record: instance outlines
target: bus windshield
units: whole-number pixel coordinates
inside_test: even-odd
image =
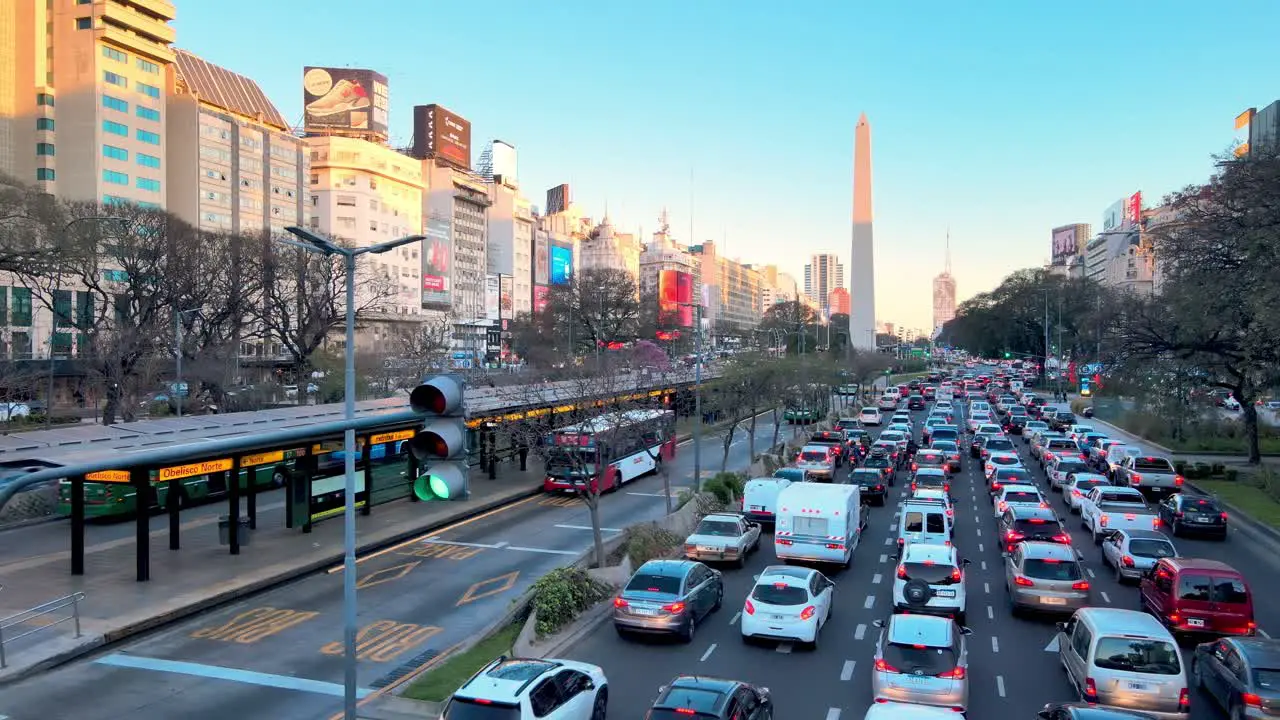
[[[547,474],[552,477],[579,477],[595,475],[596,470],[596,451],[592,449],[562,448],[557,447],[551,449],[547,456],[546,469]]]

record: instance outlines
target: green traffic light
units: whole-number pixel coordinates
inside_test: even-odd
[[[1011,358],[1011,353],[1009,352],[1005,352],[1004,354],[1004,358],[1007,359]]]
[[[421,501],[446,500],[450,499],[450,491],[448,485],[443,478],[432,475],[428,472],[419,476],[414,483],[413,490],[415,497]]]
[[[440,477],[433,475],[429,477],[429,483],[431,491],[435,496],[441,499],[446,500],[450,499],[450,490],[446,481]]]

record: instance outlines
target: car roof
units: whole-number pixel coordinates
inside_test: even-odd
[[[533,681],[549,672],[562,666],[560,662],[530,658],[504,658],[496,660],[479,672],[456,692],[464,697],[482,699],[515,700]]]
[[[1096,629],[1098,634],[1129,636],[1143,636],[1154,637],[1172,641],[1172,637],[1168,630],[1153,616],[1141,611],[1099,607],[1087,607],[1076,611],[1075,617],[1084,619]]]
[[[1108,486],[1103,488],[1103,494],[1111,494],[1133,496],[1142,497],[1145,501],[1145,497],[1139,489],[1135,488],[1120,486]]]
[[[1030,520],[1034,519],[1051,520],[1057,521],[1059,519],[1053,508],[1034,506],[1030,506],[1023,504],[1016,504],[1009,507],[1008,510],[1012,515],[1014,520]]]
[[[711,520],[733,522],[739,521],[742,517],[740,515],[732,513],[711,513],[704,516],[701,520]]]
[[[812,568],[800,566],[773,565],[765,568],[756,579],[756,584],[768,584],[786,581],[795,581],[800,584],[805,584],[818,571]]]
[[[920,500],[933,500],[945,502],[946,500],[945,490],[941,490],[936,488],[918,488],[912,495],[913,498]]]
[[[659,559],[646,562],[636,570],[636,574],[643,573],[651,575],[675,577],[683,578],[696,563],[692,561],[682,560]]]
[[[932,647],[948,647],[952,644],[954,623],[950,618],[918,614],[891,615],[887,636],[888,641],[895,644],[917,644]]]
[[[1167,559],[1174,568],[1183,571],[1201,571],[1242,576],[1236,569],[1228,564],[1215,560],[1204,558],[1176,557]]]
[[[954,547],[925,543],[912,543],[907,546],[902,562],[922,562],[929,561],[935,563],[951,563],[955,553]]]
[[[1076,551],[1072,546],[1057,543],[1037,541],[1024,541],[1018,544],[1022,546],[1024,558],[1033,559],[1055,559],[1061,561],[1077,561]]]
[[[1253,668],[1272,668],[1280,666],[1280,641],[1255,637],[1233,637],[1226,640],[1233,643],[1242,653]]]
[[[863,407],[860,412],[864,414],[869,413],[878,413],[881,411],[876,407]]]
[[[1158,531],[1143,529],[1119,529],[1113,532],[1126,536],[1131,539],[1135,539],[1158,540],[1167,542],[1171,542],[1170,538]]]

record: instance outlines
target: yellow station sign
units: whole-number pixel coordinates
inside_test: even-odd
[[[85,474],[85,481],[117,483],[128,483],[131,479],[129,471],[107,470],[109,471],[101,471]]]
[[[259,453],[241,456],[240,461],[240,467],[245,468],[281,462],[284,460],[284,450],[269,452]]]
[[[373,435],[369,438],[369,442],[375,445],[384,443],[410,439],[414,437],[416,430],[410,429],[406,430],[392,432]]]
[[[231,458],[221,459],[159,469],[156,481],[165,481],[181,479],[223,471],[230,470],[234,464]]]

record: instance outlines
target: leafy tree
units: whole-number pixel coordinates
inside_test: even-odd
[[[816,326],[818,318],[814,310],[800,301],[786,301],[772,306],[764,313],[759,327],[761,331],[769,334],[774,340],[783,339],[789,353],[798,354],[803,349],[812,352],[817,348]]]
[[[616,269],[589,269],[579,272],[567,284],[550,286],[545,307],[540,313],[518,317],[511,328],[513,349],[532,365],[548,367],[564,364],[568,359],[591,353],[614,342],[630,342],[637,337],[641,312],[635,280],[625,271]]]

